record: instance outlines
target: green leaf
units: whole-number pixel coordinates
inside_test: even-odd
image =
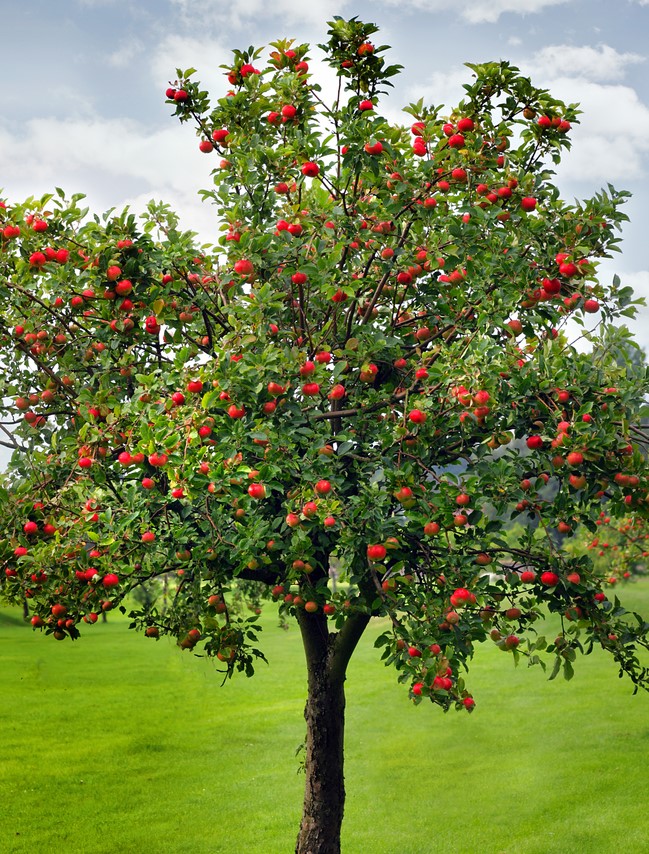
[[[561,668],[562,661],[559,655],[555,656],[553,667],[549,677],[548,676],[548,681],[554,680],[557,676]]]
[[[572,664],[570,660],[565,659],[563,663],[563,675],[565,680],[568,681],[572,679],[574,675],[574,669]]]

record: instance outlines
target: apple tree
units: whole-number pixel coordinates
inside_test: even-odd
[[[598,262],[617,251],[625,194],[609,186],[585,202],[566,203],[553,180],[552,168],[568,150],[578,108],[555,99],[506,62],[469,65],[462,100],[450,114],[421,102],[406,107],[407,125],[390,123],[380,109],[398,66],[388,65],[371,24],[335,18],[322,48],[337,86],[328,100],[309,69],[309,46],[283,40],[261,50],[236,51],[226,74],[230,89],[210,99],[191,70],[180,69],[165,94],[176,117],[194,128],[213,180],[202,195],[216,210],[214,244],[199,245],[166,204],[152,203],[141,220],[128,211],[94,216],[62,192],[0,208],[0,357],[3,369],[1,442],[14,452],[2,488],[1,594],[11,602],[29,601],[34,627],[57,640],[75,639],[108,609],[121,606],[149,639],[172,634],[182,648],[213,656],[217,669],[251,674],[262,654],[256,613],[231,607],[235,590],[264,590],[302,633],[308,677],[305,801],[296,852],[338,852],[344,803],[343,746],[345,668],[371,618],[384,617],[389,627],[376,643],[413,702],[470,712],[476,705],[466,675],[477,643],[495,643],[508,655],[571,677],[577,654],[603,645],[637,687],[648,683],[637,649],[647,646],[647,625],[606,596],[606,576],[583,549],[570,554],[557,546],[556,532],[569,537],[581,527],[594,532],[600,514],[646,517],[649,489],[643,434],[635,431],[649,384],[641,360],[609,358],[629,340],[618,319],[634,314],[633,294],[616,277],[608,285],[597,278]],[[560,636],[546,641],[539,627],[552,611],[563,616]]]
[[[647,574],[647,559],[649,555],[649,533],[647,529],[647,519],[634,515],[612,518],[603,510],[596,522],[598,528],[594,535],[585,529],[580,529],[575,537],[565,546],[573,555],[578,550],[590,550],[592,560],[595,566],[607,579],[610,585]]]

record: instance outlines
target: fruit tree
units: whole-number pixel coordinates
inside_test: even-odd
[[[617,250],[625,194],[608,187],[586,202],[565,203],[553,181],[553,167],[568,150],[578,109],[555,99],[506,62],[469,65],[463,99],[451,113],[419,103],[407,106],[408,126],[393,124],[381,114],[388,86],[400,67],[388,64],[371,24],[335,19],[322,48],[338,84],[328,101],[309,70],[308,46],[282,39],[263,52],[236,52],[226,74],[230,88],[211,101],[190,70],[180,70],[165,95],[177,119],[194,127],[214,183],[202,193],[218,214],[214,245],[198,245],[167,205],[152,203],[141,221],[128,211],[95,217],[61,192],[0,208],[0,349],[3,373],[1,442],[14,450],[2,493],[1,593],[12,602],[29,602],[32,624],[56,640],[76,639],[107,609],[122,605],[146,637],[175,636],[181,648],[211,655],[220,670],[251,673],[261,653],[256,614],[231,607],[234,588],[264,589],[302,632],[308,674],[306,788],[297,852],[338,852],[344,801],[343,768],[344,683],[347,663],[371,618],[384,617],[387,628],[377,643],[412,701],[471,712],[475,703],[466,674],[477,643],[495,643],[513,657],[571,676],[576,654],[603,645],[638,687],[649,681],[636,651],[647,644],[647,624],[626,614],[606,593],[607,576],[584,553],[561,550],[557,538],[583,527],[595,533],[599,516],[646,515],[649,487],[640,418],[648,381],[640,360],[615,361],[609,353],[634,350],[617,319],[634,314],[631,289],[597,280],[598,261]],[[538,630],[548,611],[562,615],[561,632],[549,641]]]

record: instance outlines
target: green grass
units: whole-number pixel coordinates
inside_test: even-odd
[[[271,605],[266,610],[264,647],[270,661],[251,681],[239,676],[222,687],[212,665],[162,640],[158,643],[131,632],[117,615],[85,631],[79,643],[58,643],[31,631],[14,611],[0,610],[0,852],[55,851],[101,853],[283,854],[292,851],[300,814],[303,782],[295,752],[302,740],[305,678],[299,634],[277,629]],[[643,806],[649,798],[649,695],[633,696],[630,682],[618,679],[615,664],[601,653],[579,661],[574,681],[548,683],[540,669],[512,668],[511,657],[489,645],[479,651],[468,682],[478,702],[474,715],[443,713],[426,703],[414,709],[391,669],[384,669],[372,644],[379,628],[371,627],[351,663],[347,686],[346,771],[347,804],[343,835],[344,854],[582,854],[648,850],[649,819]],[[623,594],[627,605],[649,615],[649,581],[644,580]]]

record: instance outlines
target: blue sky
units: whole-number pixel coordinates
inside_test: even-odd
[[[221,94],[228,87],[218,64],[228,61],[230,48],[263,45],[283,35],[314,43],[325,40],[326,22],[334,14],[371,20],[381,26],[381,42],[393,45],[391,60],[405,66],[387,106],[391,116],[401,121],[400,106],[421,97],[433,104],[458,102],[468,75],[463,62],[506,58],[562,100],[582,103],[582,124],[573,131],[573,148],[557,175],[565,198],[588,196],[609,182],[634,194],[627,211],[632,221],[624,233],[623,253],[603,268],[604,279],[616,272],[640,294],[649,298],[649,260],[646,254],[646,207],[649,202],[649,67],[646,33],[649,29],[649,0],[372,0],[307,0],[225,2],[214,0],[21,0],[1,8],[4,77],[0,118],[0,186],[9,200],[43,193],[55,186],[86,193],[94,211],[131,204],[137,210],[151,197],[167,200],[178,210],[184,223],[209,240],[214,233],[214,211],[198,202],[197,189],[209,185],[210,158],[199,153],[191,130],[172,119],[163,93],[176,68],[193,65],[212,94]],[[649,351],[649,310],[644,310],[633,330]],[[312,69],[317,67],[318,50],[314,47]]]

